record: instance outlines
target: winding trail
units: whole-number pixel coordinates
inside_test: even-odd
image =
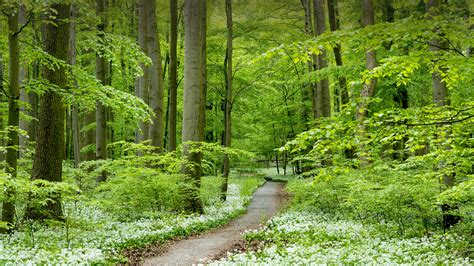
[[[198,262],[203,258],[211,258],[224,252],[232,247],[232,245],[241,239],[241,233],[245,230],[258,228],[263,223],[273,216],[279,209],[283,202],[284,195],[282,183],[272,182],[267,182],[254,193],[252,200],[245,214],[235,220],[231,221],[227,226],[214,230],[194,238],[178,241],[169,246],[167,250],[158,256],[145,259],[142,265],[191,265]]]

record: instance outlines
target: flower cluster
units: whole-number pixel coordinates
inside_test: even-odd
[[[289,211],[270,220],[264,228],[246,232],[245,237],[248,241],[258,241],[264,245],[259,250],[233,254],[228,254],[227,258],[211,263],[215,265],[229,264],[290,265],[331,264],[422,264],[471,265],[472,261],[448,250],[447,246],[454,243],[467,240],[454,235],[402,239],[404,238],[391,238],[378,231],[374,227],[354,221],[339,219],[313,212],[305,212]]]
[[[197,215],[166,214],[161,217],[155,217],[133,221],[119,221],[99,209],[79,202],[66,204],[65,211],[68,215],[69,225],[46,226],[32,223],[28,228],[8,236],[0,236],[0,264],[69,264],[73,265],[105,263],[120,260],[120,249],[141,246],[154,242],[170,239],[175,237],[188,235],[221,225],[245,210],[246,205],[250,202],[251,197],[241,195],[239,186],[235,184],[229,184],[229,199],[224,203],[205,207],[205,214]]]

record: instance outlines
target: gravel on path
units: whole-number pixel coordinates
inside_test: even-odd
[[[276,182],[267,182],[255,192],[246,213],[239,218],[230,222],[227,226],[209,232],[196,237],[175,242],[170,245],[163,253],[158,256],[145,259],[142,265],[191,265],[199,263],[203,259],[212,258],[230,249],[234,243],[238,242],[241,238],[241,234],[246,230],[255,229],[272,217],[279,209],[283,203],[284,195],[283,184]]]

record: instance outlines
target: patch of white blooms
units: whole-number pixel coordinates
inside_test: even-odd
[[[211,265],[239,264],[244,265],[302,265],[327,264],[390,265],[406,264],[431,265],[472,265],[473,261],[445,249],[448,244],[466,240],[452,235],[440,237],[428,237],[404,239],[400,238],[385,238],[372,227],[353,221],[333,219],[318,213],[289,211],[270,220],[264,228],[246,232],[246,239],[256,239],[263,242],[263,247],[256,251],[249,251],[245,253],[228,254],[228,258],[213,262]]]
[[[251,197],[247,196],[241,196],[239,186],[230,183],[228,200],[223,204],[205,207],[205,214],[189,216],[176,215],[165,218],[144,219],[128,222],[115,221],[113,218],[96,208],[92,208],[78,203],[66,205],[66,209],[71,221],[81,220],[88,226],[80,230],[75,226],[67,230],[63,227],[45,227],[32,224],[32,230],[25,230],[9,236],[0,236],[0,265],[9,264],[15,265],[19,264],[84,265],[107,262],[112,257],[118,257],[118,249],[131,246],[135,243],[149,243],[168,239],[215,226],[224,222],[244,210]]]

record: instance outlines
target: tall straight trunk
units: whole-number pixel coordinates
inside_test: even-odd
[[[312,104],[312,109],[308,110],[304,105],[303,108],[304,108],[302,113],[303,117],[303,121],[305,122],[305,130],[309,130],[310,115],[311,113],[312,118],[316,118],[315,113],[316,108],[314,99],[313,98],[316,88],[316,83],[309,82],[303,86],[302,95],[303,102],[307,102],[311,100]],[[309,37],[313,37],[312,22],[312,16],[310,0],[300,0],[304,11],[305,19],[305,32]],[[308,74],[313,71],[313,62],[310,60],[306,62],[307,70]]]
[[[367,109],[367,100],[374,95],[377,81],[374,77],[364,83],[361,93],[361,101],[357,107],[356,114],[358,122],[358,130],[359,138],[363,141],[360,141],[359,150],[359,159],[362,165],[368,164],[367,152],[365,147],[362,143],[366,136],[366,129],[364,125],[364,121],[367,117],[368,114]],[[366,27],[374,24],[374,10],[372,0],[362,0],[363,18],[363,23],[364,27]],[[375,50],[369,48],[366,52],[366,68],[369,72],[374,69],[376,65],[376,54]]]
[[[184,10],[185,14],[185,44],[184,67],[184,102],[182,135],[183,149],[183,155],[189,163],[185,164],[182,170],[188,177],[190,188],[187,194],[189,198],[185,207],[189,211],[198,212],[202,212],[202,203],[199,197],[199,190],[201,174],[201,164],[202,154],[198,152],[191,152],[192,145],[185,142],[200,142],[204,140],[204,135],[202,131],[202,106],[206,103],[202,102],[203,96],[203,48],[205,45],[202,38],[204,26],[205,13],[204,8],[205,1],[197,0],[185,0],[185,6]]]
[[[148,44],[147,33],[148,29],[147,22],[147,17],[148,13],[147,8],[147,0],[138,0],[138,41],[143,53],[148,54]],[[136,86],[136,96],[140,97],[147,105],[149,102],[149,67],[142,63],[140,65],[143,71],[143,76],[139,77]],[[148,135],[148,124],[144,122],[140,122],[139,126],[140,130],[136,134],[136,142],[138,143],[143,141],[147,139]]]
[[[338,81],[339,86],[335,92],[335,99],[336,99],[334,103],[336,111],[341,111],[342,105],[349,103],[349,97],[347,89],[347,82],[345,77],[340,77]],[[328,13],[330,29],[332,31],[336,31],[340,29],[340,23],[338,17],[338,11],[337,0],[328,0],[327,5],[328,3]],[[337,45],[333,48],[333,52],[335,57],[335,61],[337,66],[342,66],[343,64],[341,53],[341,44],[335,44]]]
[[[106,147],[107,143],[106,110],[105,106],[98,99],[96,102],[96,160],[105,160],[107,157],[107,151]],[[105,45],[105,20],[104,16],[105,6],[105,0],[96,0],[96,15],[99,16],[99,22],[97,26],[97,35],[99,40]],[[106,74],[106,59],[102,57],[100,52],[96,54],[96,78],[100,81],[102,85],[107,85]],[[97,182],[102,182],[106,180],[106,176],[104,172],[97,177]]]
[[[64,150],[64,128],[65,112],[64,103],[60,95],[56,92],[49,90],[43,94],[40,100],[38,130],[32,174],[32,179],[43,179],[52,182],[60,182],[62,179],[62,165],[63,155],[60,151]],[[58,59],[68,61],[68,51],[70,27],[69,25],[70,9],[70,5],[66,4],[51,4],[51,9],[57,10],[57,17],[52,21],[55,23],[44,23],[43,50]],[[40,207],[33,205],[28,208],[27,216],[32,219],[43,219],[47,218],[62,219],[62,212],[59,194],[54,194],[50,195],[51,200],[44,206]],[[51,69],[47,66],[43,66],[43,78],[62,89],[66,89],[68,84],[66,69],[62,67]]]
[[[151,145],[157,148],[158,153],[163,151],[164,123],[163,99],[164,99],[163,71],[160,44],[157,28],[157,24],[155,10],[155,0],[147,0],[147,18],[148,54],[152,61],[152,66],[149,67],[150,77],[149,102],[155,116],[152,118],[153,122],[149,127],[149,133],[148,138],[151,139]]]
[[[169,151],[175,151],[177,143],[176,129],[177,121],[177,51],[178,29],[178,13],[177,0],[170,0],[170,49],[169,56],[170,54],[169,69],[169,111],[169,129],[168,133],[169,139]]]
[[[73,92],[73,99],[71,109],[71,115],[72,137],[72,141],[74,162],[74,166],[78,167],[81,161],[80,154],[81,143],[80,142],[80,135],[79,112],[79,105],[75,99],[75,95]],[[75,22],[77,10],[75,5],[71,5],[71,18],[70,31],[69,54],[69,63],[72,65],[76,65],[76,22]],[[74,80],[74,87],[77,88],[78,86],[77,82],[78,81]]]
[[[321,109],[321,117],[331,117],[331,104],[329,86],[329,80],[326,78],[320,81],[319,84],[318,94],[317,96],[320,103]],[[314,17],[315,29],[316,37],[326,32],[326,21],[325,17],[324,4],[323,0],[314,0]],[[326,52],[324,48],[317,57],[318,62],[317,67],[318,70],[321,70],[327,67]]]
[[[4,73],[3,60],[2,53],[0,50],[0,102],[3,102],[4,100],[4,93],[3,95],[4,87],[3,81],[4,79]],[[4,131],[4,117],[5,113],[3,112],[3,108],[0,108],[0,130]],[[4,161],[5,159],[5,155],[3,151],[0,151],[0,161]],[[4,138],[0,139],[0,146],[4,146],[4,142],[3,139]]]
[[[206,110],[207,88],[207,44],[206,40],[207,34],[207,4],[205,0],[201,4],[201,27],[200,31],[201,51],[202,49],[201,58],[201,68],[200,66],[201,74],[201,93],[199,115],[199,124],[198,131],[203,142],[206,140],[205,132],[206,118]]]
[[[19,24],[18,10],[10,10],[11,12],[8,17],[8,28],[9,32],[8,36],[9,46],[9,79],[8,102],[8,123],[6,149],[7,149],[6,158],[6,167],[5,171],[9,174],[11,179],[15,179],[17,176],[17,169],[18,151],[19,139],[18,132],[20,111],[18,102],[20,95],[20,86],[19,81],[20,75],[19,52],[19,40],[18,36]],[[14,198],[13,196],[15,192],[12,186],[8,185],[5,194],[5,199],[3,203],[2,214],[2,221],[6,222],[9,227],[13,225],[15,211]]]
[[[432,74],[433,90],[433,101],[436,106],[441,107],[450,105],[448,94],[448,89],[446,83],[443,79],[443,76],[447,70],[443,67],[439,67],[439,69],[434,70]],[[448,204],[442,204],[443,218],[443,224],[445,229],[448,229],[460,221],[460,216],[451,213],[459,207]],[[450,125],[440,125],[438,131],[442,132],[438,138],[446,138],[446,140],[440,141],[440,148],[449,151],[451,148],[449,144],[449,140],[452,130]],[[431,43],[430,48],[434,53],[442,56],[443,50],[447,50],[449,47],[448,43],[444,40],[434,39]],[[427,4],[428,18],[429,19],[439,14],[439,10],[442,6],[440,0],[429,0]],[[455,185],[455,177],[454,173],[444,173],[442,179],[443,189],[449,189]],[[437,168],[442,169],[447,167],[447,161],[440,161]]]
[[[232,0],[225,0],[226,18],[227,32],[226,67],[225,73],[226,85],[226,92],[224,114],[224,136],[223,143],[224,147],[231,147],[232,129],[231,116],[232,106],[233,98],[232,100],[233,74],[233,68],[232,64],[233,60],[233,29],[232,6]],[[223,181],[221,189],[221,199],[226,201],[226,197],[228,188],[228,180],[230,169],[230,159],[228,154],[224,154],[223,169]]]
[[[26,115],[28,111],[26,105],[29,101],[28,96],[30,95],[24,90],[20,90],[20,114]],[[21,133],[19,136],[19,148],[18,146],[19,151],[18,155],[20,158],[24,157],[24,154],[28,146],[28,137]],[[28,66],[26,65],[20,64],[20,72],[19,81],[21,85],[25,82],[28,76]],[[20,25],[24,25],[26,22],[26,11],[24,6],[19,6],[18,21]],[[29,132],[29,123],[23,119],[20,119],[19,124],[19,129]]]

